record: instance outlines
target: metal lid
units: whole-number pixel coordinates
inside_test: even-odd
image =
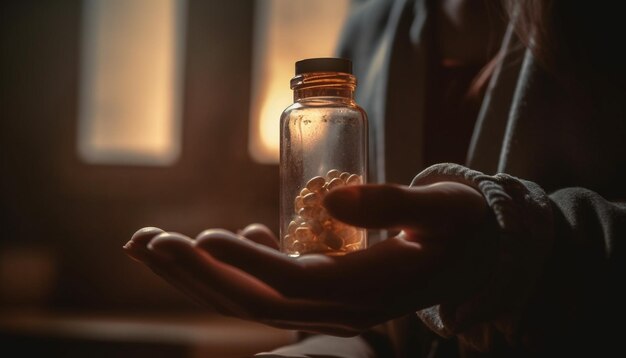
[[[310,58],[295,62],[295,75],[297,76],[304,73],[319,72],[338,72],[352,74],[352,63],[350,60],[342,58]]]

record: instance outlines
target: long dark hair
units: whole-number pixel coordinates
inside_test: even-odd
[[[626,42],[624,21],[626,17],[617,9],[619,2],[570,0],[504,0],[505,8],[514,23],[516,31],[520,39],[532,52],[541,65],[548,71],[569,84],[582,88],[589,86],[596,87],[610,87],[622,91],[626,90],[626,58],[621,52],[620,47]]]

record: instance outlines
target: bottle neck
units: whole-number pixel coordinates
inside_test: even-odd
[[[294,102],[309,98],[322,97],[334,98],[341,101],[345,101],[354,102],[354,91],[356,87],[356,80],[354,76],[346,73],[328,72],[316,72],[314,73],[305,73],[294,77],[291,81],[291,88],[294,92]]]

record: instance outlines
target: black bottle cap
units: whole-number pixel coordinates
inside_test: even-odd
[[[352,63],[350,60],[342,58],[310,58],[295,62],[295,75],[297,76],[304,73],[319,72],[338,72],[352,74]]]

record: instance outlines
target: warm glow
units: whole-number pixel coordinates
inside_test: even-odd
[[[260,137],[260,143],[264,150],[270,155],[277,156],[279,151],[278,128],[278,118],[280,114],[286,107],[285,103],[289,103],[292,99],[292,95],[289,91],[285,91],[281,88],[272,88],[266,92],[266,97],[261,101],[262,106],[258,116],[256,118],[260,123],[258,124],[259,128],[256,135]]]
[[[184,34],[184,24],[185,0],[84,0],[79,133],[79,152],[82,159],[90,163],[105,164],[166,165],[175,161],[180,151],[180,103]]]
[[[341,28],[348,10],[350,0],[318,0],[314,1],[294,0],[257,0],[255,12],[253,90],[251,109],[250,134],[249,150],[254,160],[263,163],[278,163],[279,153],[279,121],[281,112],[293,102],[293,95],[288,83],[294,74],[294,62],[305,58],[333,56]]]

